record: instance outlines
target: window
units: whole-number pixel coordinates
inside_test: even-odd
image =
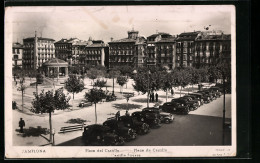
[[[14,59],[18,59],[18,55],[14,55]]]
[[[183,60],[187,60],[187,55],[185,53],[183,56]]]
[[[192,60],[192,56],[190,56],[190,60]]]

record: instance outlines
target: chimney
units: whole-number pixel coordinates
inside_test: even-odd
[[[113,40],[113,37],[110,38],[112,43]]]

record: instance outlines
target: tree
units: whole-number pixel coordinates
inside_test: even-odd
[[[85,94],[85,98],[86,100],[95,104],[95,125],[97,122],[97,117],[96,104],[106,97],[106,95],[105,91],[101,90],[103,89],[98,89],[95,88],[91,89],[90,88],[89,92],[86,92]]]
[[[122,76],[126,76],[128,79],[131,74],[132,74],[133,70],[133,67],[129,66],[119,66],[121,67],[117,67],[117,68],[120,72]],[[126,89],[127,87],[127,82],[126,84]]]
[[[81,81],[80,77],[78,77],[75,75],[70,75],[68,79],[65,82],[65,89],[69,92],[73,94],[73,101],[74,99],[74,94],[77,93],[81,92],[84,88],[84,84],[82,80]]]
[[[119,71],[116,69],[111,69],[108,74],[109,74],[109,78],[112,78],[113,80],[113,89],[112,94],[114,94],[114,78],[116,78],[120,75],[120,71]]]
[[[101,77],[104,73],[103,74],[102,70],[94,69],[96,68],[91,68],[91,69],[87,71],[87,76],[91,79],[93,80],[93,89],[94,87],[94,80],[98,78],[99,77]]]
[[[105,86],[107,82],[103,79],[101,80],[100,79],[96,80],[96,82],[94,84],[94,86],[99,87],[101,90],[104,86],[105,88]]]
[[[63,110],[69,107],[69,102],[70,98],[66,96],[63,92],[63,88],[62,88],[55,90],[55,94],[53,91],[50,91],[44,92],[44,89],[38,96],[35,92],[34,95],[35,97],[32,102],[32,107],[31,112],[38,114],[48,113],[49,115],[50,134],[50,142],[52,142],[52,124],[51,115],[54,110]]]
[[[120,91],[121,93],[122,91],[123,85],[127,83],[128,82],[128,78],[125,76],[118,76],[117,79],[117,83],[121,86]]]
[[[181,92],[183,87],[184,89],[186,85],[187,86],[190,82],[191,77],[188,71],[184,69],[175,69],[173,73],[174,73],[174,79],[176,83],[176,85],[181,87],[180,92],[180,98],[181,96]]]
[[[27,87],[25,85],[23,77],[21,80],[20,78],[20,86],[16,89],[19,91],[21,91],[22,95],[22,111],[24,107],[24,94]]]
[[[137,69],[137,73],[134,77],[134,79],[135,83],[133,85],[134,89],[139,92],[142,92],[143,94],[147,93],[147,107],[149,107],[149,96],[151,92],[156,91],[162,88],[162,83],[161,72],[157,70],[156,70],[153,72],[151,72],[148,68],[144,67]]]
[[[36,86],[36,94],[38,94],[38,84],[43,82],[43,80],[44,76],[42,74],[38,73],[36,76],[36,84],[35,82]]]
[[[162,83],[162,88],[166,93],[166,103],[167,101],[168,95],[168,91],[170,91],[175,84],[174,82],[173,75],[170,73],[164,72],[162,75],[162,80],[163,78]]]

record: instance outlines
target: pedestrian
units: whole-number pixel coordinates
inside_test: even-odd
[[[127,109],[125,115],[127,116],[131,116],[130,115]]]
[[[156,101],[157,103],[158,101],[158,96],[157,91],[155,95]]]
[[[23,127],[25,127],[25,123],[23,119],[21,118],[20,117],[19,125],[20,129],[20,133],[23,133]]]
[[[171,90],[171,94],[173,97],[174,93],[173,89],[171,89]]]
[[[116,116],[116,120],[118,121],[120,116],[120,111],[118,111],[115,116]]]
[[[156,94],[152,93],[152,102],[154,102],[155,95]]]
[[[15,81],[15,82],[17,86],[17,81]]]
[[[152,94],[150,94],[150,100],[149,100],[151,103],[152,99]]]

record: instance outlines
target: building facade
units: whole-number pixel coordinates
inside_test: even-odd
[[[132,30],[128,32],[128,37],[122,39],[109,42],[109,68],[112,68],[118,66],[132,66],[136,67],[145,65],[144,64],[144,60],[146,57],[146,39],[143,37],[138,36],[139,31]]]
[[[23,56],[23,47],[20,43],[16,42],[17,43],[13,43],[12,46],[12,55],[13,53],[12,62],[12,66],[14,67],[18,67],[22,68]]]
[[[23,68],[28,69],[37,69],[42,66],[42,64],[50,59],[55,58],[55,51],[54,40],[50,38],[47,38],[37,37],[37,33],[35,31],[35,37],[27,38],[23,39],[24,50],[23,57]]]
[[[176,66],[176,62],[175,64],[176,58],[176,50],[175,37],[170,36],[172,37],[162,38],[162,39],[157,41],[156,44],[156,60],[157,64],[155,64],[159,67],[166,67],[170,69],[174,69]]]
[[[205,66],[215,65],[219,63],[220,62],[220,58],[225,61],[231,63],[231,35],[226,35],[222,33],[224,32],[218,32],[206,31],[208,32],[203,32],[199,33],[196,39],[195,44],[195,58],[194,67],[199,68]]]
[[[176,60],[175,58],[176,67],[193,67],[194,65],[194,43],[196,38],[200,32],[187,32],[185,33],[181,33],[181,34],[177,36],[176,43]]]
[[[108,65],[106,60],[108,59],[108,47],[109,46],[105,45],[104,41],[100,40],[93,40],[92,39],[91,44],[87,45],[84,47],[82,52],[79,56],[79,64],[82,65],[89,65],[94,66],[98,65],[105,66],[107,67]]]

